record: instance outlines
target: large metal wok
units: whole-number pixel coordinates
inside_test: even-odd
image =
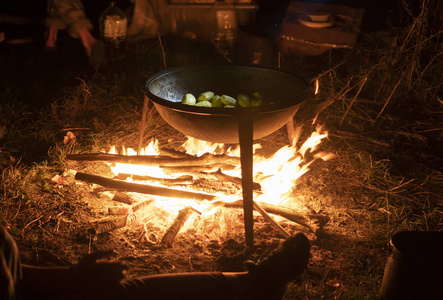
[[[289,122],[294,116],[303,102],[309,97],[310,91],[307,81],[296,75],[284,71],[256,66],[236,65],[195,65],[174,68],[158,73],[149,78],[146,84],[147,89],[146,96],[150,99],[161,116],[174,128],[186,135],[202,140],[219,143],[240,143],[242,179],[243,200],[246,242],[247,246],[253,249],[253,205],[253,170],[253,140],[261,138],[274,132]],[[219,108],[190,106],[180,103],[185,94],[190,93],[197,97],[201,92],[211,91],[220,95],[226,94],[236,98],[239,93],[250,95],[257,92],[262,96],[263,102],[261,106],[242,108]]]
[[[220,143],[239,143],[239,137],[238,118],[247,113],[253,113],[253,139],[259,139],[274,132],[283,126],[292,118],[309,94],[308,84],[303,78],[283,71],[255,66],[227,65],[195,65],[169,69],[154,75],[146,83],[148,99],[152,100],[159,114],[173,127],[184,134],[202,140]],[[220,95],[225,94],[236,98],[239,93],[250,95],[255,92],[259,92],[263,99],[263,104],[259,107],[230,109],[224,108],[213,108],[189,106],[181,103],[182,97],[187,93],[191,93],[197,97],[201,92],[211,91]]]

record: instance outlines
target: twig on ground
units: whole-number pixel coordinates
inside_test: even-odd
[[[389,96],[380,112],[378,114],[376,118],[375,119],[376,121],[379,117],[383,112],[390,100],[398,86],[402,80],[401,78],[397,83]]]

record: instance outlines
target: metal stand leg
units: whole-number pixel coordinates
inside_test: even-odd
[[[243,202],[244,213],[245,231],[246,245],[252,249],[254,244],[253,219],[253,115],[249,110],[239,115],[239,132],[240,148],[241,164],[242,182]]]

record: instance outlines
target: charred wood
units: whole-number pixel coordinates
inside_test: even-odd
[[[125,227],[127,223],[127,215],[123,215],[123,216],[112,217],[108,217],[103,219],[91,222],[90,223],[91,227],[87,231],[90,233],[99,234],[115,230],[116,229]]]
[[[198,165],[192,166],[162,166],[162,169],[166,171],[167,172],[190,172],[206,172],[219,169],[228,170],[233,170],[238,167],[237,166],[230,164],[217,163],[217,164]]]
[[[160,155],[168,156],[176,158],[193,158],[194,156],[185,152],[179,151],[177,151],[173,149],[167,148],[162,148],[158,151],[160,151]]]
[[[161,241],[161,244],[166,246],[167,247],[172,247],[173,242],[176,236],[179,232],[183,226],[195,210],[190,207],[186,207],[186,208],[180,210],[177,216],[171,226],[168,228]]]
[[[144,175],[137,175],[122,173],[121,173],[114,177],[115,179],[124,180],[127,178],[132,178],[133,180],[140,181],[153,181],[168,185],[180,183],[191,183],[193,179],[193,176],[189,175],[184,175],[174,178],[161,178]]]
[[[131,207],[131,212],[134,213],[141,209],[146,207],[155,201],[153,200],[155,199],[147,199],[149,200],[142,201],[136,204]]]
[[[108,214],[111,215],[128,215],[131,211],[131,207],[129,206],[116,206],[112,207],[108,207]]]
[[[153,199],[149,199],[149,200],[142,201],[139,203],[135,204],[131,206],[121,206],[109,207],[108,210],[108,214],[113,215],[127,215],[135,212],[149,205],[154,201]]]
[[[140,193],[153,195],[166,197],[181,198],[201,200],[213,200],[217,198],[217,196],[208,194],[200,193],[178,190],[167,188],[135,183],[116,180],[94,175],[78,172],[74,175],[76,180],[97,184],[105,187],[112,188],[122,191],[132,192],[136,192]]]
[[[131,156],[114,154],[98,153],[94,153],[92,154],[68,154],[66,159],[80,161],[99,161],[111,163],[119,163],[145,165],[151,165],[163,167],[164,166],[198,166],[210,164],[219,163],[239,165],[240,163],[240,158],[226,155],[215,155],[208,153],[206,153],[198,157],[194,157],[176,158],[168,156],[135,155]]]
[[[277,215],[285,218],[293,222],[301,225],[307,228],[311,231],[315,233],[316,229],[312,225],[312,220],[307,218],[291,209],[286,207],[260,202],[259,204],[261,208],[267,212],[267,213]],[[217,201],[212,202],[215,205],[220,205],[224,207],[236,208],[241,209],[243,208],[243,200],[238,200],[233,202]],[[256,207],[253,208],[256,209]]]
[[[242,184],[242,179],[239,177],[232,176],[225,174],[221,171],[221,169],[216,170],[218,171],[212,172],[200,172],[201,175],[210,175],[220,180],[229,181],[233,183],[237,184],[241,186]],[[261,189],[261,185],[258,183],[254,182],[252,183],[253,187],[253,190],[257,190],[260,191]]]
[[[135,203],[136,201],[128,195],[122,192],[117,191],[115,195],[114,195],[112,200],[123,203],[131,205]]]

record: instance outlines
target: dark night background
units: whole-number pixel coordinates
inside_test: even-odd
[[[394,25],[399,21],[398,6],[400,1],[392,0],[355,1],[351,0],[314,0],[306,1],[300,1],[303,2],[337,4],[361,8],[365,8],[365,15],[362,26],[362,31],[368,31],[377,30],[385,27],[387,22]],[[46,14],[46,0],[1,0],[0,15],[16,16],[33,18],[36,22],[27,26],[18,26],[9,32],[11,38],[30,33],[26,30],[32,29],[34,31],[41,26]],[[261,6],[257,14],[257,19],[265,23],[282,20],[289,1],[285,0],[259,0],[255,2]],[[97,21],[101,13],[107,6],[109,0],[88,0],[83,2],[86,14],[94,24],[94,34],[97,34]],[[131,0],[117,0],[117,5],[124,9],[131,6]],[[8,24],[0,23],[3,27],[12,27]]]

